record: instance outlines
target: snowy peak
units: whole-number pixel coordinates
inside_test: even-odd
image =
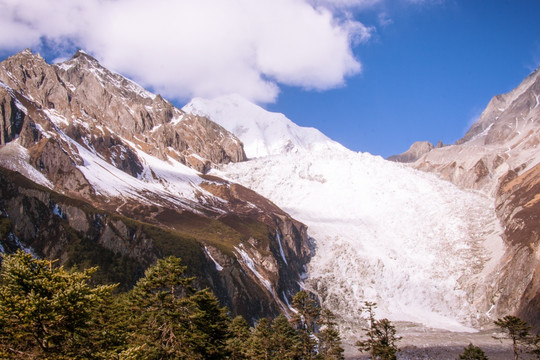
[[[196,98],[182,108],[185,112],[207,117],[234,134],[243,142],[245,151],[248,158],[254,158],[307,150],[326,149],[344,150],[343,146],[327,137],[318,130],[314,128],[301,127],[295,124],[284,115],[280,113],[269,112],[238,95],[229,95],[210,99]]]

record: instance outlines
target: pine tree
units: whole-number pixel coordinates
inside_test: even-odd
[[[314,359],[316,356],[317,341],[314,335],[315,325],[320,313],[320,309],[316,301],[312,299],[306,291],[303,290],[294,295],[292,305],[297,311],[293,317],[293,322],[298,333],[301,346],[301,357],[304,359]]]
[[[361,311],[367,312],[368,316],[368,328],[364,329],[366,333],[367,339],[361,341],[357,341],[356,345],[361,352],[369,352],[372,359],[391,360],[397,359],[396,353],[398,352],[397,342],[402,338],[397,336],[395,328],[388,319],[376,320],[375,317],[374,308],[376,308],[376,303],[369,302],[365,302]]]
[[[190,309],[190,314],[189,318],[190,322],[191,339],[188,339],[188,342],[195,352],[201,355],[205,359],[223,359],[227,353],[226,346],[226,341],[229,335],[228,331],[230,320],[227,314],[227,309],[220,306],[219,301],[209,289],[206,289],[198,291],[187,299]]]
[[[220,308],[217,299],[209,290],[195,291],[192,286],[193,278],[184,276],[186,267],[181,265],[181,259],[174,257],[169,257],[160,260],[145,272],[145,277],[141,279],[130,293],[128,303],[130,317],[127,318],[127,324],[130,328],[130,348],[142,358],[155,359],[220,359],[226,356],[226,348],[227,330],[229,322],[225,308]]]
[[[300,341],[296,332],[289,322],[289,320],[282,314],[274,319],[271,325],[272,334],[271,343],[272,341],[273,356],[275,359],[290,360],[294,359],[298,356],[300,348]]]
[[[366,301],[360,310],[362,312],[367,312],[368,318],[368,327],[362,330],[366,331],[367,339],[362,341],[357,341],[356,345],[360,352],[370,352],[372,359],[375,359],[375,346],[377,342],[375,331],[376,330],[375,325],[376,321],[375,319],[374,310],[377,306],[376,303]]]
[[[248,344],[250,335],[249,327],[247,321],[243,317],[239,315],[232,320],[229,326],[229,331],[230,337],[226,341],[227,346],[227,350],[229,353],[229,359],[234,360],[243,360],[248,359]]]
[[[103,347],[106,342],[100,342],[100,329],[103,324],[95,315],[103,311],[102,305],[109,301],[114,285],[91,287],[88,283],[90,276],[96,269],[90,269],[80,272],[68,272],[62,267],[55,267],[52,261],[35,259],[29,254],[20,251],[4,257],[0,274],[0,354],[3,358],[82,359],[90,359],[97,358],[97,353],[102,350],[95,346],[94,341]]]
[[[459,355],[459,360],[488,360],[487,356],[486,355],[481,348],[475,346],[471,343],[465,348],[464,349],[463,353]]]
[[[249,341],[248,358],[255,360],[269,360],[273,358],[272,354],[273,352],[272,334],[272,330],[270,326],[270,321],[266,318],[261,318],[253,330]]]
[[[514,360],[518,360],[519,358],[520,346],[528,342],[529,332],[531,328],[526,322],[519,318],[511,315],[508,315],[503,318],[496,321],[494,323],[507,333],[506,337],[512,340],[514,356]]]
[[[339,332],[337,328],[337,324],[335,321],[335,315],[328,309],[323,309],[318,320],[318,324],[321,330],[318,334],[319,344],[318,346],[319,354],[318,358],[326,360],[340,360],[344,359],[344,350],[341,345],[341,340]]]

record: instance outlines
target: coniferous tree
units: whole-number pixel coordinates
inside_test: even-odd
[[[220,306],[219,301],[209,289],[205,289],[196,292],[191,296],[186,299],[189,306],[190,335],[192,339],[189,341],[195,352],[201,355],[205,359],[223,359],[227,352],[226,345],[226,341],[229,336],[228,331],[230,320],[227,314],[227,309]]]
[[[272,339],[272,332],[271,325],[270,321],[266,318],[261,318],[253,330],[249,341],[248,356],[249,359],[260,360],[268,360],[272,359],[273,346]]]
[[[344,359],[344,350],[341,345],[341,340],[339,332],[337,328],[337,324],[335,321],[335,315],[328,309],[322,309],[318,322],[319,327],[321,329],[317,336],[319,340],[318,350],[320,359],[339,360]]]
[[[494,322],[499,327],[506,332],[506,337],[512,340],[513,349],[514,355],[514,360],[519,360],[520,347],[528,342],[529,338],[529,332],[531,328],[527,323],[518,317],[509,315],[505,316],[505,317]]]
[[[314,359],[317,354],[317,341],[314,335],[314,333],[316,322],[320,314],[320,309],[316,301],[312,299],[306,291],[303,290],[294,295],[292,305],[297,311],[293,317],[293,322],[298,333],[301,346],[300,351],[301,357],[304,359]]]
[[[487,356],[486,355],[482,349],[476,346],[475,346],[471,343],[465,348],[464,349],[463,353],[459,355],[459,360],[488,360]]]
[[[250,335],[249,326],[247,322],[243,317],[239,315],[232,320],[229,326],[229,331],[230,337],[226,341],[227,346],[227,350],[229,353],[229,359],[234,360],[241,360],[248,359],[248,347]]]
[[[225,357],[228,320],[224,309],[220,308],[217,300],[209,290],[195,291],[191,286],[193,279],[184,275],[186,267],[181,265],[181,260],[173,257],[158,260],[156,265],[149,268],[145,273],[145,277],[140,280],[131,292],[128,302],[130,317],[127,322],[130,326],[130,347],[141,359],[220,359]]]
[[[290,360],[294,359],[299,355],[300,345],[300,341],[296,332],[289,322],[289,320],[282,314],[274,319],[271,325],[272,335],[272,339],[273,357],[276,359]]]
[[[366,339],[361,341],[357,341],[356,345],[361,352],[369,352],[372,359],[391,360],[397,359],[396,352],[397,354],[398,348],[396,342],[402,338],[397,336],[395,328],[388,319],[376,320],[375,317],[374,308],[376,308],[376,303],[369,302],[365,302],[363,308],[360,310],[368,313],[368,327],[364,329],[366,333]]]
[[[376,320],[375,319],[374,309],[376,308],[376,303],[366,301],[360,310],[362,312],[366,312],[368,316],[368,328],[363,329],[366,333],[367,339],[361,341],[357,341],[356,345],[361,352],[369,352],[372,358],[375,359],[375,346],[377,342],[375,331],[376,330],[375,325]]]
[[[96,269],[90,269],[80,272],[68,272],[62,267],[54,267],[52,261],[35,259],[29,254],[19,251],[15,254],[4,256],[0,273],[0,354],[1,358],[54,359],[96,359],[105,350],[106,342],[101,341],[103,323],[95,316],[106,309],[101,306],[110,300],[114,285],[93,287],[88,284],[91,275]]]

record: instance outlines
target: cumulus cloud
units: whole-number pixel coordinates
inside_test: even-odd
[[[357,21],[338,17],[326,6],[316,6],[308,0],[99,0],[0,0],[0,49],[6,49],[38,46],[45,41],[61,50],[66,43],[83,48],[98,58],[104,65],[133,78],[145,86],[149,86],[169,97],[185,99],[195,96],[211,97],[226,93],[239,93],[254,101],[269,102],[276,100],[280,85],[298,86],[306,89],[324,90],[343,85],[347,77],[359,73],[362,66],[351,51],[354,45],[369,38],[371,29]],[[379,0],[324,0],[328,2],[357,3],[373,3]]]

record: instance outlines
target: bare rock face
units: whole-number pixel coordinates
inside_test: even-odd
[[[502,278],[509,286],[501,288],[501,294],[515,298],[510,303],[509,312],[516,313],[532,324],[537,328],[540,328],[540,230],[540,164],[520,175],[515,171],[510,171],[501,180],[496,199],[497,214],[505,226],[505,239],[509,246],[507,266],[503,270]]]
[[[0,87],[0,145],[3,145],[15,139],[21,131],[24,121],[25,113],[16,106],[16,99],[8,91],[5,87]]]
[[[517,88],[506,94],[495,96],[490,102],[479,118],[462,139],[458,140],[455,145],[434,149],[420,157],[412,166],[422,170],[441,174],[443,178],[453,182],[462,187],[480,190],[492,196],[496,196],[498,180],[509,171],[524,166],[523,169],[529,169],[540,161],[538,146],[540,142],[540,71],[537,70],[527,77]]]
[[[37,105],[38,109],[45,112],[60,129],[80,132],[77,139],[83,146],[99,148],[101,144],[94,144],[95,139],[108,132],[117,136],[116,143],[124,139],[151,150],[151,154],[165,159],[169,156],[200,171],[207,171],[212,164],[246,160],[241,142],[233,135],[218,125],[203,118],[189,116],[158,95],[152,94],[126,78],[101,66],[98,61],[82,51],[78,51],[70,60],[60,64],[52,65],[47,64],[44,59],[26,50],[2,62],[0,69],[0,80],[13,90],[22,94]],[[72,127],[85,127],[76,131]],[[125,164],[120,168],[127,169]],[[133,173],[133,167],[128,170]]]

